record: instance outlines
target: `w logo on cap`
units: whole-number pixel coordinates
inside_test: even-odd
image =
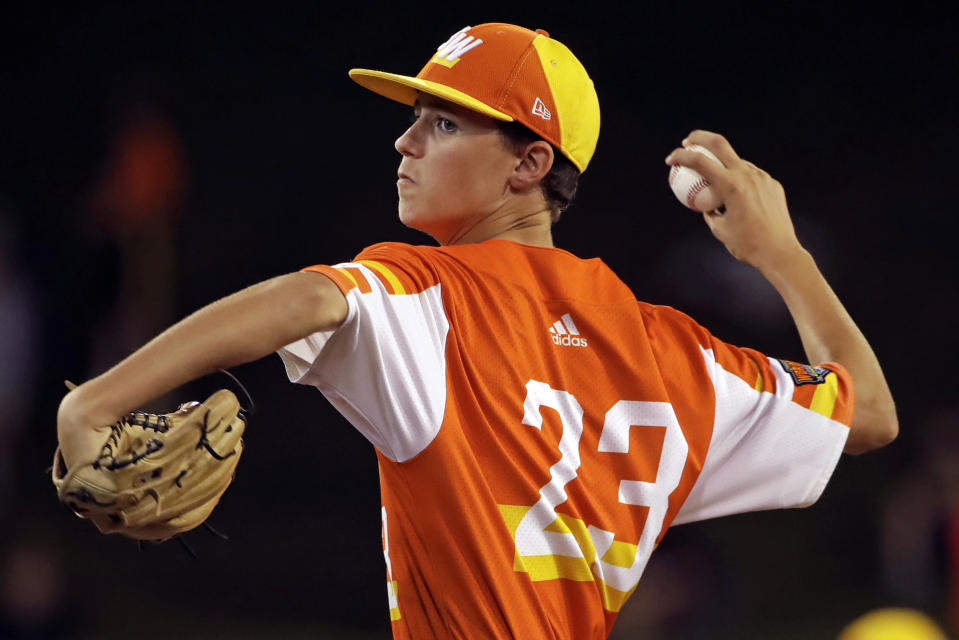
[[[473,27],[467,26],[457,32],[444,43],[439,46],[436,53],[430,61],[452,68],[459,60],[462,55],[483,43],[483,39],[477,39],[472,36],[467,36],[466,33]]]

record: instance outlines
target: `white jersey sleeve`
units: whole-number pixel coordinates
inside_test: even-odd
[[[439,431],[443,419],[446,397],[445,350],[449,324],[444,311],[441,286],[438,282],[423,286],[414,281],[395,264],[359,260],[330,267],[310,268],[331,277],[344,293],[348,304],[348,314],[343,324],[335,332],[320,332],[286,346],[278,351],[291,381],[314,386],[382,453],[391,459],[402,462],[413,457],[429,444]]]
[[[842,366],[833,362],[814,366],[768,357],[757,350],[734,346],[715,337],[688,316],[671,308],[642,304],[644,320],[660,373],[688,440],[696,444],[691,448],[689,473],[694,480],[686,495],[677,496],[679,504],[672,524],[678,524],[750,511],[809,506],[819,498],[835,469],[847,439],[854,406],[854,392],[851,377]]]
[[[767,359],[768,369],[777,378],[774,391],[758,390],[718,362],[712,349],[702,349],[703,356],[715,394],[715,414],[712,437],[703,468],[693,488],[676,517],[674,524],[714,518],[749,511],[808,506],[819,498],[836,466],[848,435],[847,425],[794,401],[795,384],[778,360]]]

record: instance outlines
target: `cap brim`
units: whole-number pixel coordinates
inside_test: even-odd
[[[446,100],[501,121],[513,121],[514,118],[462,92],[442,84],[418,78],[364,69],[350,69],[349,76],[358,84],[380,95],[407,105],[414,105],[420,91]]]

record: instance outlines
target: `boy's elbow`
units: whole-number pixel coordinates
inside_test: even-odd
[[[859,454],[881,448],[891,443],[897,438],[899,431],[898,420],[894,405],[890,402],[888,407],[881,410],[866,411],[861,420],[854,418],[847,444],[845,449],[846,453]]]
[[[866,450],[871,450],[878,449],[890,444],[897,438],[899,431],[898,420],[894,411],[883,420],[877,421],[870,432],[870,447]]]
[[[891,411],[882,434],[882,442],[880,446],[884,446],[890,444],[898,437],[899,431],[899,426],[898,419],[894,406]]]

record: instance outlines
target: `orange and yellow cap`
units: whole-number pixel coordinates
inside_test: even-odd
[[[560,150],[581,172],[585,170],[594,152],[600,128],[599,104],[593,84],[584,67],[566,46],[552,38],[543,29],[534,31],[504,23],[490,23],[462,29],[441,45],[419,73],[412,77],[365,69],[353,69],[348,73],[352,79],[366,88],[386,97],[413,106],[419,91],[433,95],[502,121],[518,121]]]

